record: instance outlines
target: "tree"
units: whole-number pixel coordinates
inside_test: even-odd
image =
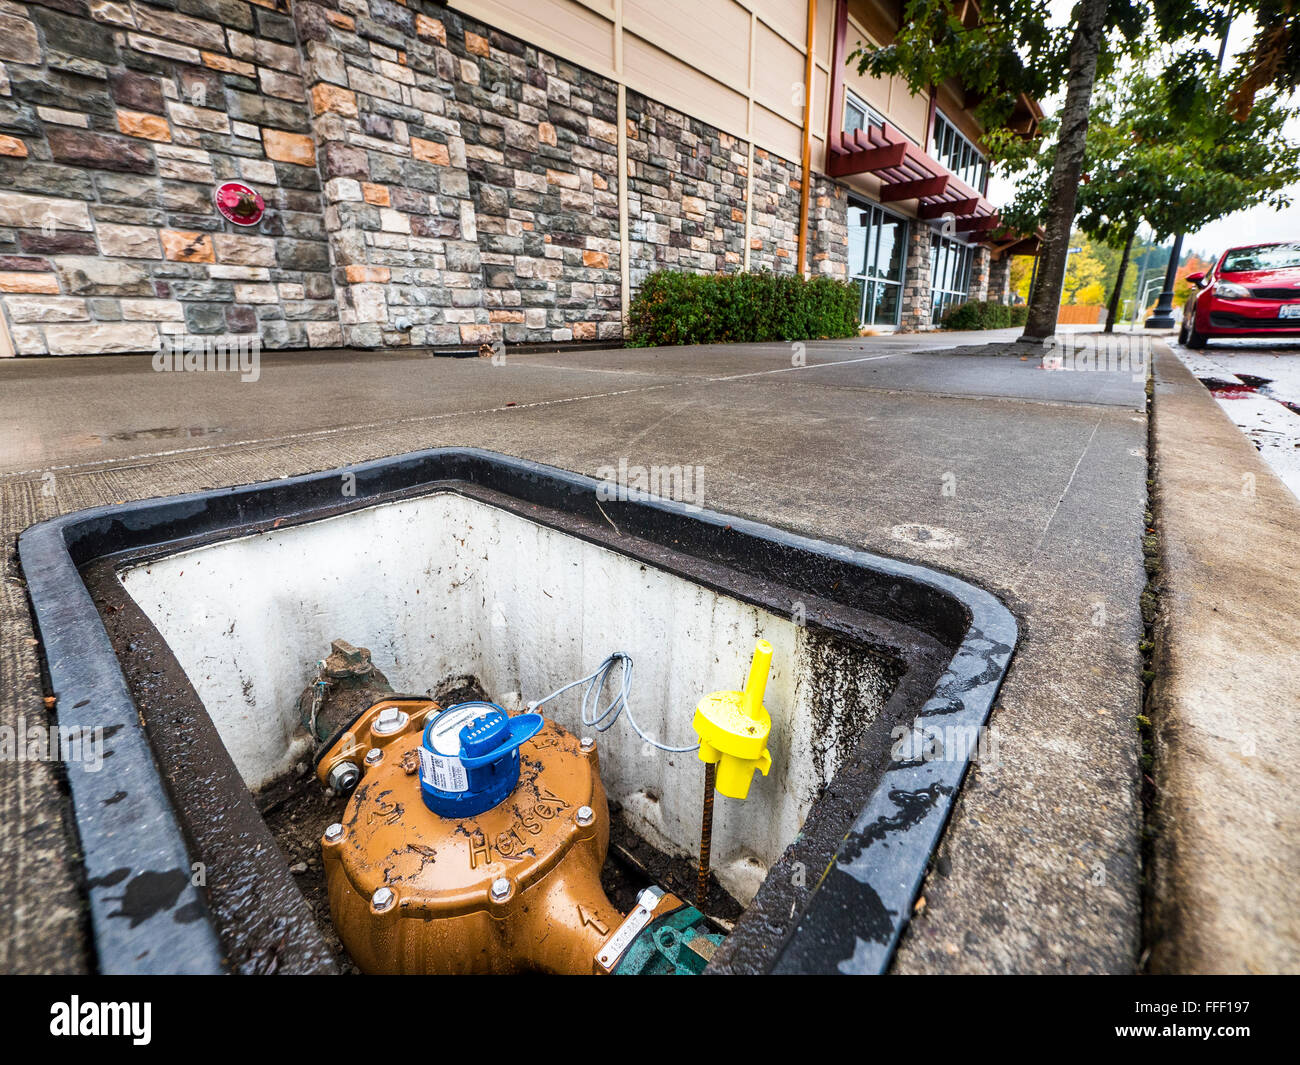
[[[996,163],[1015,158],[1021,150],[1014,132],[1001,129],[1021,92],[1040,99],[1064,89],[1041,205],[1044,231],[1036,284],[1025,333],[1026,339],[1041,340],[1053,332],[1084,161],[1093,87],[1098,76],[1107,77],[1125,56],[1146,52],[1153,44],[1180,45],[1167,53],[1166,83],[1178,93],[1213,69],[1218,58],[1196,42],[1223,33],[1232,15],[1228,7],[1212,7],[1190,0],[1076,0],[1068,27],[1051,26],[1048,0],[982,0],[975,24],[966,26],[949,0],[905,0],[903,24],[891,45],[855,51],[860,73],[903,77],[915,93],[953,78],[980,99],[974,112],[987,131],[985,139]],[[1270,5],[1289,12],[1300,0],[1242,0],[1242,4],[1262,11]],[[1270,77],[1289,64],[1289,60],[1269,66]]]
[[[1057,137],[1044,211],[1045,233],[1025,335],[1039,341],[1054,332],[1058,306],[1057,297],[1064,276],[1079,180],[1082,170],[1091,97],[1098,70],[1106,74],[1131,42],[1139,41],[1146,22],[1164,6],[1180,13],[1192,0],[1156,0],[1152,9],[1136,0],[1076,0],[1070,26],[1052,27],[1048,0],[983,0],[978,21],[967,27],[948,0],[905,0],[904,23],[890,46],[858,50],[859,72],[880,76],[902,76],[915,93],[954,78],[980,98],[974,112],[987,131],[1000,130],[1021,93],[1041,99],[1064,87],[1065,95],[1056,128]],[[1003,151],[1015,152],[1014,135],[986,137],[996,160]]]
[[[1148,224],[1157,239],[1198,228],[1218,217],[1265,201],[1278,208],[1289,203],[1284,187],[1300,179],[1300,147],[1286,138],[1282,127],[1292,113],[1282,96],[1271,91],[1258,96],[1250,113],[1240,122],[1221,107],[1229,86],[1218,74],[1206,74],[1190,85],[1170,78],[1174,63],[1158,61],[1109,78],[1098,94],[1087,133],[1082,183],[1077,199],[1077,227],[1089,236],[1122,251],[1109,303],[1106,331],[1113,329],[1134,237],[1140,224]],[[1037,216],[1052,193],[1047,177],[1055,172],[1054,143],[1035,153],[1027,150],[1009,164],[1019,174],[1016,199],[1006,213],[1009,218],[1022,221]]]

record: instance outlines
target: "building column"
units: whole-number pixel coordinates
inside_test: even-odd
[[[970,285],[968,291],[968,299],[972,301],[983,301],[989,298],[990,276],[990,250],[982,245],[978,245],[973,249]]]
[[[989,268],[987,299],[1001,303],[1007,303],[1009,296],[1009,271],[1011,260],[1010,256],[1003,256],[991,260]]]
[[[846,188],[825,175],[814,174],[810,206],[809,239],[810,276],[828,276],[844,280],[847,276],[848,231],[847,224],[848,195]]]
[[[904,332],[924,331],[931,329],[931,228],[920,221],[913,221],[909,226],[908,248],[902,296],[903,302],[899,329]]]

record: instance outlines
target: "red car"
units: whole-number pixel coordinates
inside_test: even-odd
[[[1300,242],[1279,242],[1238,247],[1227,250],[1207,274],[1191,272],[1186,279],[1198,287],[1186,303],[1179,338],[1180,343],[1191,348],[1203,348],[1210,338],[1266,336],[1300,337]]]

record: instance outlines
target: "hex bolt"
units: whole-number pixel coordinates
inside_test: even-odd
[[[503,901],[508,898],[511,892],[511,883],[507,878],[499,877],[493,880],[490,889],[490,894],[493,901]]]
[[[395,894],[388,886],[383,886],[375,890],[372,896],[372,905],[377,911],[382,911],[386,910],[392,906],[395,900]]]
[[[590,826],[595,820],[594,810],[589,806],[584,805],[578,808],[576,815],[576,822],[579,826],[584,827]]]
[[[360,778],[360,770],[351,760],[340,763],[331,770],[328,780],[329,786],[337,795],[347,795],[354,789]]]
[[[583,752],[589,752],[595,748],[595,740],[591,737],[582,737],[580,741],[580,747]]]
[[[334,843],[340,841],[344,835],[344,829],[342,824],[337,822],[328,826],[325,830],[324,835],[324,839],[328,842]]]
[[[382,760],[383,754],[382,750],[378,748],[372,748],[366,753],[365,760],[366,764],[372,766],[377,764]]]

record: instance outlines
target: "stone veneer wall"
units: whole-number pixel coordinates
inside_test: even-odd
[[[163,4],[123,0],[49,0],[42,6],[0,0],[0,294],[15,349],[19,354],[148,351],[161,333],[259,333],[270,348],[334,345],[340,340],[315,157],[293,24],[273,0],[181,0]],[[243,179],[267,198],[268,216],[256,231],[240,231],[217,215],[211,199],[214,183]]]
[[[150,351],[161,334],[258,333],[267,348],[617,339],[621,336],[617,85],[427,0],[0,0],[0,303],[18,354]],[[633,290],[652,268],[730,271],[744,268],[749,144],[633,92],[626,93],[630,278]],[[799,166],[755,147],[749,268],[793,271],[798,239]],[[813,271],[845,276],[847,193],[823,176],[812,191],[809,252]],[[246,231],[224,221],[211,205],[212,188],[225,179],[241,179],[265,195],[269,211],[260,226]]]
[[[295,2],[318,143],[344,339],[350,345],[443,344],[613,338],[621,335],[617,170],[617,90],[615,84],[443,8],[423,4],[420,11],[388,0]]]
[[[743,267],[748,144],[636,93],[626,93],[630,279],[634,290],[651,270],[669,268],[709,273],[738,271]]]

